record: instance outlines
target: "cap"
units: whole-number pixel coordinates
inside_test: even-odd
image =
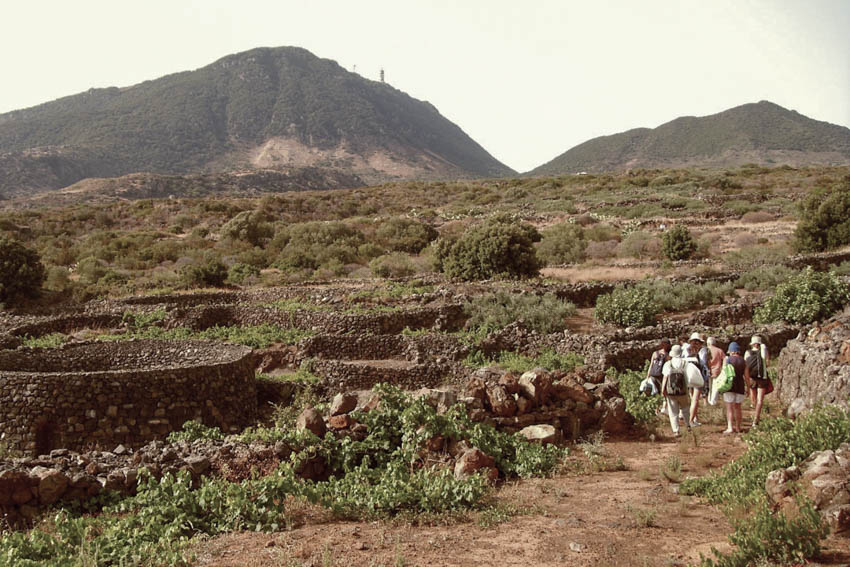
[[[754,335],[751,339],[751,344],[763,344],[762,342],[762,338],[758,335]]]
[[[740,348],[737,342],[731,342],[728,348],[728,352],[733,353],[740,353]]]
[[[696,341],[704,342],[702,337],[700,333],[696,332],[693,332],[690,336],[689,341],[698,340]]]
[[[682,349],[681,345],[675,345],[671,348],[670,352],[670,356],[674,358],[681,357],[682,355]]]

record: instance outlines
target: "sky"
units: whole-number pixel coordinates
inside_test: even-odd
[[[383,67],[388,83],[418,99],[427,100],[499,160],[518,171],[528,171],[588,139],[640,127],[654,127],[680,116],[705,116],[745,103],[769,100],[810,117],[850,127],[850,0],[390,0],[148,0],[136,2],[90,0],[31,2],[4,0],[2,14],[5,25],[0,38],[0,113],[23,108],[96,87],[127,86],[175,72],[200,68],[226,55],[257,47],[300,46],[375,81]]]

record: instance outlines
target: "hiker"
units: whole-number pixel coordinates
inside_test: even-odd
[[[723,399],[726,405],[727,415],[727,428],[722,434],[741,433],[742,411],[741,404],[746,398],[746,391],[749,386],[750,379],[748,366],[740,352],[740,347],[737,342],[732,342],[729,346],[726,361],[734,367],[735,375],[731,389],[723,394]]]
[[[668,360],[671,347],[671,341],[665,338],[660,341],[656,351],[654,351],[650,359],[650,364],[648,369],[646,378],[641,385],[641,391],[648,392],[652,395],[657,395],[660,391],[662,376],[663,364]]]
[[[755,412],[752,427],[757,427],[759,423],[765,395],[772,390],[772,385],[767,374],[768,355],[766,346],[764,345],[760,336],[755,335],[751,338],[750,345],[745,354],[744,357],[752,384],[752,402],[755,407]]]
[[[663,378],[660,392],[667,402],[669,419],[674,436],[680,437],[679,414],[681,409],[687,407],[688,401],[688,393],[686,370],[687,362],[682,356],[682,348],[679,344],[670,349],[670,359],[664,365],[662,372]]]
[[[713,337],[708,337],[706,341],[710,356],[709,369],[709,380],[706,386],[708,392],[712,392],[712,385],[715,379],[719,376],[722,371],[725,356],[723,350],[716,345],[716,339]],[[708,403],[712,405],[716,404],[716,398],[709,397]]]
[[[689,355],[686,359],[698,368],[703,380],[703,387],[699,388],[691,388],[691,396],[689,418],[689,423],[691,427],[697,427],[701,425],[697,419],[697,415],[699,406],[699,399],[703,392],[708,392],[706,386],[709,380],[709,374],[710,352],[704,345],[702,335],[697,332],[693,332],[689,339]]]

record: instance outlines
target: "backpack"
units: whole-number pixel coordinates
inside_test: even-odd
[[[717,394],[722,394],[728,392],[732,388],[734,380],[736,376],[736,372],[734,367],[731,363],[729,358],[727,357],[720,374],[715,378],[714,383],[715,390]]]
[[[656,351],[653,356],[650,366],[649,371],[649,376],[656,378],[662,377],[662,372],[663,366],[665,362],[666,354],[662,354],[663,351]]]
[[[759,350],[750,351],[750,355],[746,360],[749,371],[750,377],[756,379],[764,379],[765,375],[764,368],[764,361]]]
[[[667,395],[677,396],[687,394],[687,387],[686,368],[684,363],[679,368],[675,368],[671,361],[670,372],[667,378]]]

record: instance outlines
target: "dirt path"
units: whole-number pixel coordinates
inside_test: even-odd
[[[720,510],[678,493],[678,478],[704,475],[743,454],[747,445],[738,437],[723,436],[722,410],[718,406],[700,414],[705,425],[680,441],[669,437],[669,426],[659,425],[657,440],[612,441],[603,443],[599,463],[594,469],[578,446],[561,472],[551,478],[513,482],[500,487],[493,498],[498,510],[516,509],[522,512],[501,518],[500,524],[479,513],[448,525],[413,525],[409,522],[348,522],[331,520],[321,511],[301,510],[302,525],[289,531],[273,534],[236,533],[213,539],[197,546],[198,565],[210,567],[265,566],[376,566],[381,565],[432,566],[592,566],[596,565],[655,566],[698,564],[700,552],[709,556],[712,546],[726,551],[731,527]],[[828,550],[821,565],[847,565],[850,560],[850,543],[833,535],[825,544]]]

